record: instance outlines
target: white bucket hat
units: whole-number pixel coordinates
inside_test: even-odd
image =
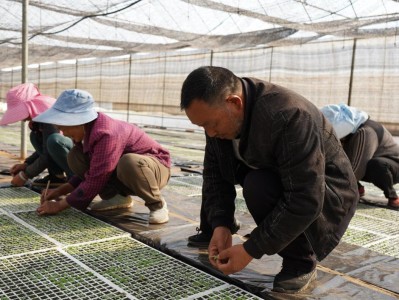
[[[32,120],[36,122],[46,123],[63,126],[74,126],[88,123],[97,118],[98,114],[94,107],[94,100],[91,94],[86,91],[75,89],[70,89],[62,92],[52,107]]]
[[[341,103],[342,104],[335,104],[327,105],[321,108],[322,113],[328,120],[332,125],[337,134],[338,138],[341,139],[346,136],[350,134],[355,133],[358,128],[364,123],[368,120],[369,116],[366,112],[360,110],[354,107],[351,107],[345,104]]]

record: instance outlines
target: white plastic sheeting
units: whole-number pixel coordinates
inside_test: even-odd
[[[258,0],[94,0],[87,1],[75,0],[31,0],[28,9],[29,53],[29,63],[37,63],[89,57],[107,57],[140,52],[155,52],[182,49],[228,50],[252,47],[278,46],[309,43],[314,41],[397,36],[399,25],[399,0],[276,0],[272,1]],[[1,0],[0,5],[0,54],[1,68],[21,66],[22,0]]]

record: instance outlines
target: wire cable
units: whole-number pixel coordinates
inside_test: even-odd
[[[39,32],[32,35],[29,39],[30,40],[39,35],[51,35],[60,33],[65,31],[71,28],[76,25],[82,21],[86,19],[91,18],[102,16],[107,16],[112,14],[117,13],[124,10],[129,8],[137,4],[143,0],[138,0],[124,7],[111,12],[95,14],[88,15],[81,18],[65,28],[57,31],[47,33],[43,32]]]

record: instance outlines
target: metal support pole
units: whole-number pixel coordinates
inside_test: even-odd
[[[164,116],[165,102],[165,98],[166,80],[166,75],[167,55],[165,51],[164,66],[163,74],[162,91],[162,99],[161,116],[161,128],[165,129],[167,127],[165,126],[164,125]]]
[[[26,83],[28,80],[28,73],[27,69],[28,61],[28,20],[28,12],[29,0],[23,0],[22,13],[22,66],[21,79],[21,83]],[[20,158],[24,160],[27,156],[27,143],[26,139],[27,135],[27,124],[25,121],[21,121],[21,139]]]
[[[131,88],[131,82],[132,64],[132,54],[130,54],[129,57],[129,66],[128,81],[128,85],[127,102],[127,122],[129,123],[130,110],[130,106]]]
[[[269,72],[269,82],[271,82],[273,66],[273,61],[274,47],[271,47],[270,61]]]
[[[352,87],[353,83],[353,77],[355,60],[356,52],[357,40],[355,37],[353,44],[352,57],[351,66],[350,77],[349,86],[348,97],[348,101],[347,105],[350,106],[351,106]]]
[[[78,70],[78,64],[79,60],[77,59],[76,58],[75,65],[75,84],[74,88],[77,89],[78,87],[78,73],[79,75]]]

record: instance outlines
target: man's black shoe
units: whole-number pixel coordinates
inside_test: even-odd
[[[199,227],[196,228],[197,234],[193,235],[188,237],[188,246],[198,247],[203,248],[207,248],[212,237],[212,234],[210,233],[206,233],[201,231]]]
[[[208,233],[204,232],[198,227],[196,228],[197,234],[188,237],[188,246],[198,247],[203,248],[207,248],[209,244],[212,237],[212,233]],[[234,234],[240,229],[241,225],[241,224],[238,220],[234,219],[233,227],[231,231],[233,235]]]
[[[310,283],[316,280],[317,276],[316,267],[314,270],[308,273],[299,273],[294,271],[288,270],[283,270],[275,276],[273,287],[273,291],[277,292],[286,293],[292,294],[300,292],[304,290],[308,287]]]
[[[52,175],[47,175],[47,176],[37,179],[32,182],[32,186],[35,187],[46,187],[49,180],[50,182],[49,188],[50,187],[52,188],[57,187],[67,182],[67,178],[66,177],[60,178],[56,176]]]

